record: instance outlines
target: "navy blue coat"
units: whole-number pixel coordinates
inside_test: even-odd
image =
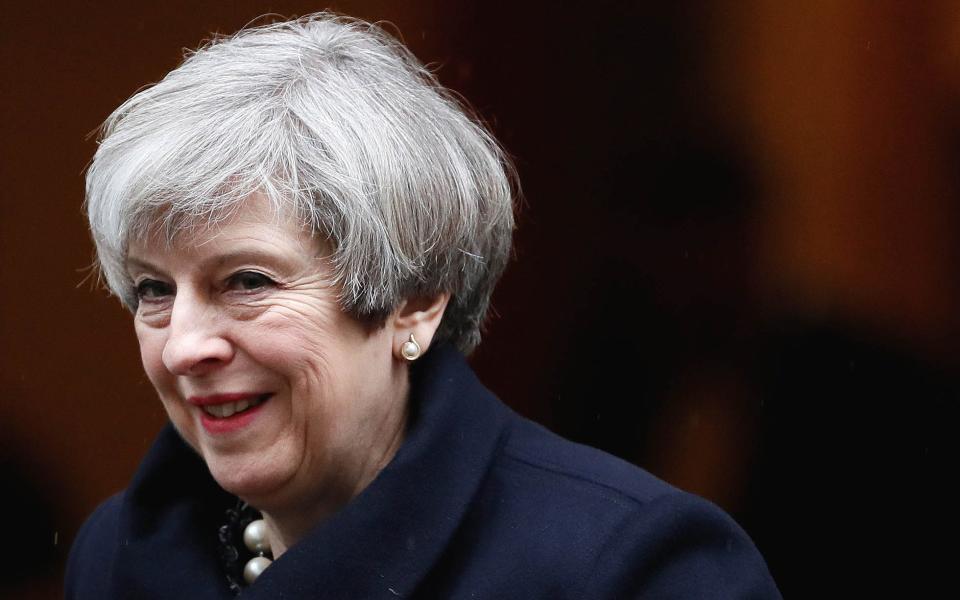
[[[366,490],[276,560],[240,597],[244,599],[361,598],[619,599],[624,598],[780,598],[762,557],[742,529],[716,506],[674,488],[638,468],[592,448],[574,444],[513,413],[478,382],[459,352],[439,347],[422,358],[412,375],[409,434],[395,457]],[[66,586],[67,599],[232,599],[218,557],[217,529],[235,500],[215,484],[201,459],[168,426],[161,434],[126,490],[101,505],[79,532],[69,558]]]

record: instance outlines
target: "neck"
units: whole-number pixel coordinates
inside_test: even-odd
[[[403,441],[408,417],[405,401],[402,410],[394,422],[385,425],[382,447],[376,452],[368,453],[366,459],[355,472],[359,472],[363,475],[356,478],[348,485],[331,487],[342,491],[332,494],[329,489],[320,491],[319,497],[313,497],[305,501],[268,507],[259,507],[268,526],[268,536],[274,559],[278,558],[311,530],[345,505],[367,487],[393,458]]]

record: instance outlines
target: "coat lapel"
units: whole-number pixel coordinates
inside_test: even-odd
[[[508,412],[477,380],[461,355],[453,349],[439,347],[422,358],[412,376],[412,428],[394,459],[356,499],[318,527],[271,566],[258,581],[240,596],[245,599],[289,598],[386,598],[409,597],[434,565],[461,522],[496,453]]]

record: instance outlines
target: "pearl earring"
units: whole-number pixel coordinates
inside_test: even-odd
[[[411,362],[419,358],[421,351],[421,347],[416,341],[412,333],[411,333],[408,341],[404,342],[401,347],[400,352],[404,359]]]

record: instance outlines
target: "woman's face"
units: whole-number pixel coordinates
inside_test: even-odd
[[[349,500],[375,476],[399,445],[405,423],[407,386],[406,369],[393,355],[396,332],[391,322],[379,329],[364,326],[340,310],[323,246],[293,219],[278,218],[259,197],[251,197],[229,220],[194,233],[184,233],[171,244],[153,238],[130,243],[127,269],[140,300],[134,321],[145,369],[179,434],[202,456],[219,485],[263,510],[323,505],[335,507]]]

